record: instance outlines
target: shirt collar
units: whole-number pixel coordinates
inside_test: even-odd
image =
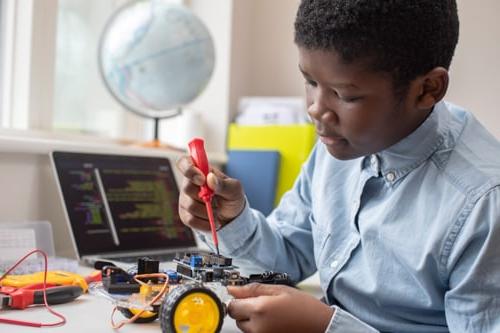
[[[375,175],[382,175],[387,183],[391,185],[417,167],[426,160],[443,144],[445,135],[446,128],[449,123],[450,114],[444,102],[443,100],[435,105],[433,110],[422,124],[413,132],[392,146],[378,153],[367,156],[363,159],[362,165],[363,169],[369,168],[371,173]]]

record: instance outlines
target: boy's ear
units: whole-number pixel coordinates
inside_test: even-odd
[[[449,79],[448,72],[445,68],[441,67],[435,67],[417,80],[418,82],[418,90],[419,92],[416,99],[416,105],[418,109],[430,109],[438,102],[443,98],[447,90],[448,86]]]

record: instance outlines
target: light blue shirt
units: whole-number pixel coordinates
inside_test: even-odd
[[[284,195],[279,205],[268,218],[247,206],[240,216],[218,232],[222,252],[255,269],[288,272],[297,282],[319,271],[321,285],[327,300],[336,310],[326,332],[373,332],[377,331],[416,332],[500,332],[500,144],[470,113],[441,101],[422,125],[410,135],[391,147],[377,154],[347,161],[340,161],[331,156],[320,142],[316,145],[292,189]]]

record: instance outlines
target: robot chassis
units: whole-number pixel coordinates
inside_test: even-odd
[[[96,268],[102,271],[102,282],[90,286],[90,292],[111,300],[115,305],[115,309],[121,312],[128,319],[116,324],[112,321],[112,326],[117,329],[128,323],[144,323],[151,322],[159,318],[162,333],[187,332],[201,332],[206,333],[219,332],[222,326],[223,320],[227,313],[227,304],[231,298],[227,291],[226,286],[239,286],[251,283],[280,284],[293,285],[287,273],[266,272],[243,277],[232,263],[233,259],[212,253],[186,253],[182,256],[177,256],[173,261],[176,265],[176,270],[159,271],[159,261],[145,257],[138,260],[137,268],[127,271],[110,263],[96,262]]]

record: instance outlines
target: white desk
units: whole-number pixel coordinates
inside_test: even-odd
[[[54,306],[55,310],[60,312],[66,317],[67,321],[65,325],[59,327],[49,328],[37,328],[0,324],[0,333],[48,333],[52,332],[91,333],[122,332],[120,333],[137,332],[153,332],[160,333],[161,329],[158,321],[145,324],[132,324],[126,325],[119,330],[114,330],[110,324],[110,317],[113,306],[110,302],[104,299],[90,295],[83,295],[73,302],[66,304]],[[12,319],[19,319],[32,321],[55,322],[58,318],[54,317],[42,307],[36,307],[23,310],[14,310],[0,311],[0,316]],[[316,275],[299,284],[300,288],[318,297],[322,294],[319,284],[318,276]],[[240,332],[236,326],[235,321],[226,315],[221,333],[231,333]],[[115,315],[115,323],[124,318],[118,311]]]

